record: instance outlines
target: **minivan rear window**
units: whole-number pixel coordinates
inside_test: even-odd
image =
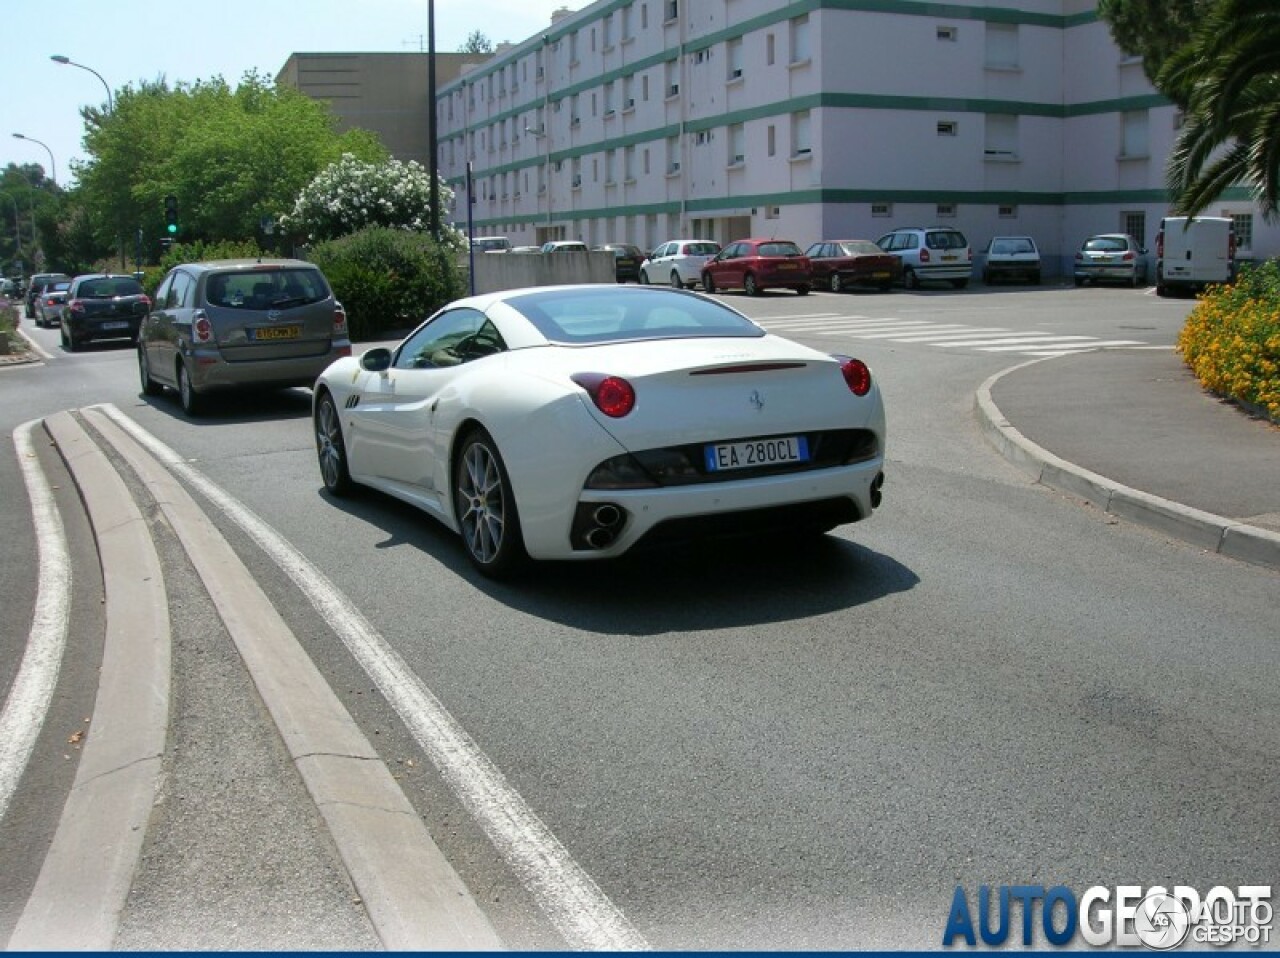
[[[968,246],[967,240],[963,234],[957,231],[931,231],[926,234],[926,245],[931,249],[953,249],[964,248]]]
[[[256,310],[288,308],[320,302],[330,295],[326,284],[319,270],[283,268],[279,269],[254,269],[215,274],[209,277],[206,290],[206,299],[211,306]]]

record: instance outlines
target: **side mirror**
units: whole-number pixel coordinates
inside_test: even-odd
[[[372,372],[382,372],[390,368],[392,360],[392,351],[385,347],[377,347],[364,352],[360,358],[360,365],[364,370]]]

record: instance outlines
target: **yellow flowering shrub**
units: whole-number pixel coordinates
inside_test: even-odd
[[[1245,266],[1233,285],[1210,287],[1194,308],[1180,334],[1177,348],[1202,384],[1215,393],[1260,407],[1280,422],[1280,263],[1269,261],[1260,266]]]

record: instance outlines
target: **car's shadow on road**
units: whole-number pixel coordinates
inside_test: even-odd
[[[336,499],[321,490],[316,493],[326,504],[342,509],[388,532],[378,549],[415,548],[430,556],[497,602],[533,616],[583,630],[605,634],[650,635],[803,620],[864,605],[891,594],[910,590],[920,581],[914,572],[894,559],[850,540],[859,526],[844,526],[824,536],[735,537],[634,552],[614,560],[531,563],[510,580],[492,581],[471,568],[458,537],[421,511],[375,492],[364,490],[354,497]]]
[[[184,412],[176,392],[168,388],[159,395],[151,397],[139,393],[138,401],[174,418],[195,425],[221,426],[309,418],[312,410],[312,392],[307,387],[271,390],[231,391],[209,395],[199,416],[191,417]]]

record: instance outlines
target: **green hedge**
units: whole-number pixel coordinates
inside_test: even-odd
[[[1234,284],[1209,288],[1192,311],[1179,336],[1178,347],[1186,362],[1204,386],[1214,392],[1258,408],[1280,423],[1280,263],[1272,260],[1257,266],[1244,266]]]
[[[455,262],[456,252],[425,234],[378,227],[372,227],[338,239],[319,244],[310,250],[309,259],[321,268],[347,312],[348,324],[353,340],[379,339],[413,326],[443,305],[464,294],[464,284]]]

